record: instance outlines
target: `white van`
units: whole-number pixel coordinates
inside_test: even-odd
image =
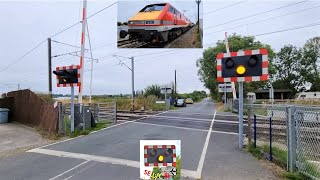
[[[299,100],[319,100],[320,98],[320,92],[302,92],[300,93],[299,93],[296,95],[296,99]]]

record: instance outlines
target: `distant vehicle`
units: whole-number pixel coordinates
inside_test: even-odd
[[[128,24],[129,29],[128,31],[130,39],[138,39],[138,41],[151,42],[155,43],[156,42],[166,42],[171,39],[174,39],[179,36],[193,27],[191,21],[184,14],[180,12],[174,7],[168,3],[160,3],[156,4],[151,4],[146,6],[132,17],[129,19]]]
[[[186,103],[185,99],[178,99],[175,103],[175,107],[186,107]]]
[[[252,100],[254,103],[256,99],[256,94],[253,92],[248,92],[247,94],[247,98],[248,100]]]
[[[186,104],[193,104],[193,100],[191,98],[187,98],[186,100]]]
[[[299,100],[319,100],[320,98],[320,92],[302,92],[300,93],[299,93],[296,95],[296,99]]]

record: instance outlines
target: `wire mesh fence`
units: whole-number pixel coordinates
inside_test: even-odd
[[[294,145],[296,149],[296,167],[304,174],[314,179],[320,179],[320,118],[320,108],[307,107],[299,106],[300,107],[295,107],[294,114],[296,126],[296,141]]]
[[[247,132],[248,142],[258,149],[268,160],[271,160],[290,171],[297,170],[312,179],[320,179],[320,108],[304,106],[295,106],[258,104],[246,104],[245,106],[244,113],[248,120],[249,132]]]

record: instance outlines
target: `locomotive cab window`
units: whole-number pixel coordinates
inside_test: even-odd
[[[156,5],[149,5],[142,9],[140,12],[145,12],[158,11],[162,11],[164,8],[166,4],[158,4]]]
[[[169,9],[170,12],[174,13],[174,10],[172,6],[170,6]]]

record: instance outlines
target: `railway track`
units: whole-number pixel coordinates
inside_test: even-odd
[[[127,39],[129,40],[124,40],[118,41],[118,48],[137,48],[142,47],[148,44],[149,43],[144,42],[140,42],[137,40],[131,40]]]
[[[179,36],[166,42],[164,42],[153,44],[144,42],[140,42],[137,40],[124,40],[118,41],[118,48],[163,48],[165,47],[175,40],[180,38],[181,36],[194,28],[195,26],[184,32]]]

